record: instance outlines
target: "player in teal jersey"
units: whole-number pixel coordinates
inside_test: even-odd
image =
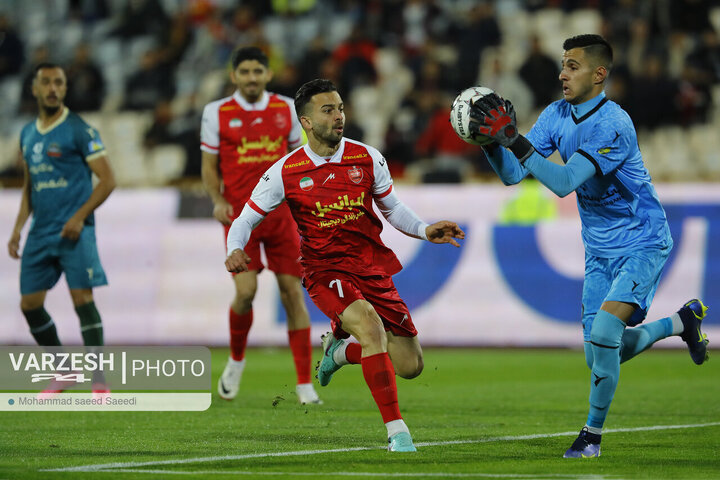
[[[102,142],[97,131],[65,107],[63,102],[67,91],[66,77],[63,69],[53,64],[41,64],[36,69],[31,91],[37,100],[39,111],[37,119],[24,127],[19,138],[24,162],[24,188],[18,215],[8,245],[11,258],[21,258],[20,288],[21,292],[21,309],[28,323],[31,333],[40,346],[57,346],[61,345],[53,320],[43,307],[47,291],[53,287],[64,271],[75,309],[79,317],[84,344],[88,346],[103,346],[103,332],[101,318],[95,306],[92,288],[108,284],[100,262],[95,239],[93,211],[104,202],[116,184]],[[33,219],[21,256],[19,252],[22,228],[32,213]],[[93,378],[93,392],[99,396],[108,391],[100,376]],[[52,384],[42,395],[51,396],[63,389],[59,384]],[[93,189],[92,173],[97,176],[98,181]]]
[[[707,308],[696,298],[687,302],[674,315],[638,326],[645,318],[673,243],[665,214],[643,162],[633,124],[626,112],[605,97],[603,87],[612,65],[612,48],[600,35],[580,35],[564,41],[561,76],[564,98],[549,105],[542,113],[526,137],[518,134],[513,104],[494,94],[482,98],[471,107],[472,127],[476,132],[493,138],[494,143],[484,148],[493,168],[506,185],[518,183],[530,173],[558,196],[564,196],[575,190],[582,224],[582,236],[586,251],[585,276],[582,297],[582,317],[586,361],[591,370],[590,407],[586,424],[573,444],[563,455],[567,458],[599,457],[602,428],[618,382],[620,364],[645,350],[660,339],[679,334],[687,344],[692,360],[701,365],[707,358],[707,339],[700,330]],[[545,159],[557,149],[565,165],[559,165]]]

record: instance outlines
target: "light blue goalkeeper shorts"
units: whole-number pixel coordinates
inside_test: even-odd
[[[582,318],[584,341],[589,341],[593,320],[604,301],[616,301],[638,305],[636,311],[628,322],[628,326],[633,326],[642,322],[645,318],[659,284],[664,266],[671,250],[671,246],[665,249],[647,249],[639,250],[628,256],[613,258],[601,258],[586,254],[585,259],[585,273],[582,297]]]

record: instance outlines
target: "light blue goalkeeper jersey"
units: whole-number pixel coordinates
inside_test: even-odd
[[[604,93],[581,105],[573,106],[564,100],[555,101],[544,110],[526,137],[540,154],[547,157],[557,149],[565,164],[576,151],[595,165],[596,174],[576,189],[577,202],[582,224],[582,236],[586,252],[592,255],[605,258],[624,256],[639,248],[670,248],[673,243],[666,217],[648,172],[643,163],[633,123],[627,113],[617,104],[607,99]]]
[[[59,234],[67,220],[86,202],[93,190],[92,173],[87,163],[105,154],[105,148],[96,129],[92,128],[77,115],[65,108],[61,117],[52,125],[44,129],[35,121],[27,124],[23,129],[20,136],[20,146],[30,174],[31,190],[30,198],[33,212],[33,217],[30,233],[43,236]],[[94,216],[92,212],[85,220],[85,225],[94,225]]]

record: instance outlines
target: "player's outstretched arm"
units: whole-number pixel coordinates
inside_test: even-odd
[[[230,253],[226,259],[225,264],[227,270],[232,273],[239,273],[244,272],[248,270],[248,265],[251,259],[242,249],[236,249]]]
[[[529,172],[518,160],[514,155],[507,150],[499,147],[494,143],[482,147],[488,161],[491,167],[506,186],[510,185],[514,185],[520,182],[527,176]]]
[[[452,246],[460,247],[460,244],[455,239],[465,239],[465,233],[456,223],[448,221],[440,221],[427,226],[425,231],[427,236],[428,241],[438,244],[450,243]]]
[[[565,165],[560,165],[549,161],[539,155],[533,155],[525,162],[524,166],[542,183],[554,193],[560,197],[564,197],[576,189],[591,177],[596,174],[596,168],[594,164],[583,155],[577,152],[573,154]]]

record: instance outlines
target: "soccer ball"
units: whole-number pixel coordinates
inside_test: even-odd
[[[478,86],[466,89],[459,94],[455,99],[451,107],[450,120],[452,126],[457,135],[463,140],[468,143],[476,145],[486,145],[492,142],[492,138],[483,135],[471,133],[469,129],[471,102],[475,101],[487,95],[494,93],[492,89],[485,87]]]

